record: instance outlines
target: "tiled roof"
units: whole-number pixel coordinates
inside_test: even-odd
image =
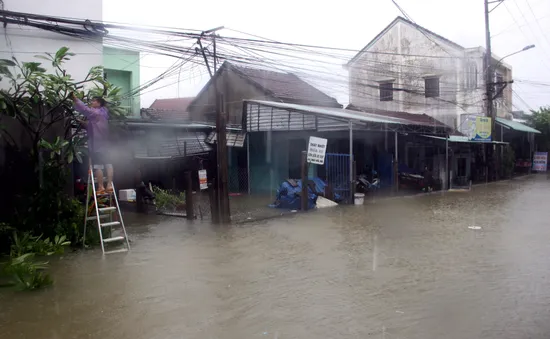
[[[352,104],[349,104],[346,109],[371,113],[388,117],[403,119],[413,122],[420,126],[443,127],[450,128],[441,122],[425,114],[415,114],[406,112],[396,111],[391,111],[372,108],[363,107],[359,107]]]
[[[186,111],[189,104],[195,97],[185,97],[183,98],[175,98],[161,99],[157,99],[153,102],[149,108],[155,109],[166,110],[182,111]]]
[[[142,108],[141,111],[141,116],[144,118],[148,118],[153,120],[176,121],[189,121],[190,119],[189,113],[187,111],[173,110],[165,110],[149,108]]]
[[[189,121],[189,115],[187,111],[189,104],[193,101],[194,97],[186,97],[184,98],[156,99],[151,105],[148,109],[142,109],[142,116],[144,112],[144,114],[148,117],[155,120],[162,120],[173,121],[182,120]]]
[[[283,102],[302,104],[307,104],[319,106],[336,107],[343,107],[335,99],[329,96],[292,73],[286,73],[241,66],[226,62],[227,66],[249,82],[261,90],[275,99],[279,99]]]

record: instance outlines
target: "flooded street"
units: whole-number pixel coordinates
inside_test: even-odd
[[[73,254],[52,261],[53,287],[33,293],[0,292],[0,338],[148,338],[227,338],[389,338],[547,338],[550,333],[550,207],[549,203],[550,181],[541,175],[477,188],[468,193],[459,192],[372,202],[362,207],[350,206],[218,229],[204,223],[189,224],[183,219],[152,216],[127,217],[133,248],[130,253],[102,258],[100,249]],[[481,230],[471,230],[468,226],[480,226]]]

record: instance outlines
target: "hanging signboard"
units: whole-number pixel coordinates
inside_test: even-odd
[[[207,189],[208,188],[207,179],[207,171],[205,170],[199,170],[198,172],[200,187],[201,190]]]
[[[491,122],[491,118],[485,117],[481,117],[477,116],[475,122],[476,123],[472,126],[473,132],[474,130],[472,140],[476,141],[485,142],[491,142],[491,129],[492,125]]]
[[[536,152],[534,153],[533,164],[533,171],[543,172],[547,171],[547,167],[548,153],[546,152]]]
[[[307,154],[307,162],[310,163],[320,165],[324,164],[327,143],[327,139],[310,136]]]

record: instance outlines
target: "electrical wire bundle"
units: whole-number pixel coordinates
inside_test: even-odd
[[[353,59],[358,50],[288,43],[268,39],[235,30],[227,29],[241,37],[230,36],[218,37],[215,56],[220,62],[229,61],[238,65],[275,71],[292,73],[332,96],[343,98],[351,91],[355,99],[366,101],[379,100],[379,83],[374,79],[407,79],[407,86],[399,85],[392,89],[396,92],[404,92],[402,101],[398,95],[393,101],[411,110],[420,110],[428,106],[439,108],[453,104],[463,111],[482,110],[484,99],[476,89],[457,85],[457,75],[449,73],[449,69],[463,68],[465,55],[444,50],[434,55],[423,55],[377,51],[362,51],[360,59]],[[126,93],[123,97],[128,98],[180,83],[182,73],[184,79],[189,79],[188,74],[196,68],[205,66],[202,52],[210,59],[214,57],[212,49],[213,36],[204,34],[197,30],[140,26],[56,17],[51,17],[31,14],[0,11],[0,22],[33,27],[58,33],[95,43],[100,37],[105,45],[134,50],[138,50],[142,53],[160,55],[177,58],[177,60],[161,74]],[[426,104],[423,79],[419,76],[426,73],[434,73],[443,75],[440,79],[440,90],[441,96]],[[367,80],[350,78],[342,66],[352,60],[349,66],[368,74]],[[482,70],[473,72],[466,68],[463,73],[476,79],[475,84],[481,84]],[[178,80],[155,89],[151,89],[156,83],[177,76]],[[196,44],[200,38],[205,49],[200,50]]]

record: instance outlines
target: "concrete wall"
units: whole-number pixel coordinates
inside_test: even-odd
[[[103,65],[107,76],[107,80],[122,88],[122,94],[126,93],[140,86],[140,52],[127,50],[104,46],[103,49]],[[135,118],[140,118],[140,94],[123,102],[123,106],[128,106],[132,117]]]
[[[77,53],[64,65],[68,72],[76,80],[83,80],[91,67],[103,64],[103,49],[101,41],[89,41],[28,27],[8,24],[6,28],[0,25],[0,59],[11,59],[13,55],[18,61],[41,61],[33,56],[47,52],[54,53],[60,48],[65,46],[70,48],[70,52]],[[62,2],[58,0],[4,0],[4,10],[54,16],[96,20],[102,20],[102,0],[75,0],[67,2]],[[4,81],[0,86],[7,86]],[[47,68],[52,65],[43,64]]]
[[[433,35],[429,39],[415,27],[403,21],[397,21],[389,30],[370,45],[349,67],[350,103],[358,106],[414,113],[425,113],[455,128],[460,123],[460,114],[475,114],[484,112],[484,66],[482,49],[463,49]],[[425,77],[440,77],[440,96],[436,98],[425,98]],[[395,88],[406,90],[394,90],[393,101],[380,101],[379,82],[393,82]],[[511,107],[511,89],[507,88],[503,99],[499,99],[499,116],[504,116]],[[471,72],[476,79],[477,87],[467,87],[467,77],[470,70],[467,66],[472,63],[476,66]],[[502,64],[499,70],[505,73],[505,80],[511,79],[511,70]]]

